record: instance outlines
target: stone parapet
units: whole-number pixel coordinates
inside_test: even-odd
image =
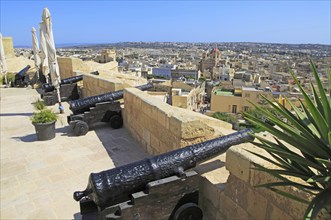
[[[90,69],[81,59],[76,58],[62,57],[58,57],[57,59],[59,67],[60,75],[62,79],[67,78],[74,76],[76,76],[75,71],[81,71],[87,73],[91,70]]]
[[[83,74],[83,97],[88,97],[98,95],[123,89],[129,85],[124,84],[120,81],[116,79],[105,79],[95,75],[89,74]]]
[[[226,181],[213,181],[213,173],[205,173],[200,185],[200,202],[203,209],[209,219],[302,219],[307,205],[280,195],[268,189],[255,186],[266,183],[275,182],[276,178],[264,172],[259,171],[255,169],[257,163],[265,167],[275,168],[275,166],[246,151],[249,150],[270,158],[266,152],[249,143],[245,143],[230,148],[226,153],[225,167],[230,174]],[[308,194],[291,187],[280,187],[281,190],[309,200]],[[318,219],[329,219],[323,214],[319,214]],[[218,168],[215,170],[220,170],[224,168]]]
[[[225,154],[216,157],[198,166],[195,170],[200,170],[201,179],[199,188],[200,190],[199,205],[203,210],[206,219],[302,219],[307,205],[287,198],[265,188],[260,188],[255,186],[262,184],[275,181],[275,177],[255,169],[256,164],[267,167],[275,168],[273,165],[263,160],[247,151],[248,150],[264,156],[271,157],[267,153],[249,142],[231,147]],[[126,88],[124,94],[124,100],[125,104],[124,113],[124,124],[134,137],[145,149],[150,154],[155,155],[170,151],[181,147],[211,139],[217,136],[229,134],[236,131],[231,130],[231,125],[198,113],[179,108],[173,107],[150,95],[134,88]],[[309,199],[307,194],[292,187],[282,187],[279,189],[305,199]],[[329,219],[326,215],[322,213],[316,219]],[[262,133],[268,139],[273,139],[270,135]]]
[[[124,101],[125,105],[124,112],[124,124],[145,149],[149,153],[155,155],[207,140],[218,137],[222,135],[222,129],[231,127],[230,124],[193,112],[184,109],[173,107],[146,93],[134,88],[126,88],[124,94]]]

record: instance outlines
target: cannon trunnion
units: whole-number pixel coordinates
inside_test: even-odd
[[[223,153],[233,145],[235,145],[252,140],[251,129],[245,129],[226,136],[221,137],[197,144],[192,145],[146,159],[98,173],[91,173],[89,177],[87,188],[83,191],[76,191],[73,196],[76,201],[83,201],[87,199],[91,200],[99,209],[99,213],[103,210],[131,200],[132,196],[136,193],[141,191],[145,192],[149,183],[171,177],[172,176],[177,176],[185,178],[187,176],[184,171],[192,168],[196,166],[196,164],[216,156]],[[154,204],[158,206],[163,204]]]

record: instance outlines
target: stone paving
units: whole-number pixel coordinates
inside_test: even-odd
[[[130,135],[125,128],[114,130],[106,124],[101,123],[96,126],[84,136],[77,137],[70,134],[66,120],[66,116],[70,114],[67,103],[64,103],[65,114],[61,114],[56,124],[56,137],[48,141],[37,141],[34,128],[29,118],[34,110],[32,104],[39,96],[36,90],[29,88],[1,88],[1,112],[0,116],[1,128],[1,188],[0,219],[81,219],[79,212],[79,203],[73,200],[73,191],[85,189],[89,174],[93,172],[97,172],[142,159],[148,156]],[[57,106],[53,106],[54,111],[58,112]]]

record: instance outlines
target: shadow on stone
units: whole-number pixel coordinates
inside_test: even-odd
[[[35,134],[31,134],[21,137],[13,137],[11,138],[17,141],[28,142],[32,142],[37,141],[37,135]]]
[[[109,124],[105,123],[97,123],[92,127],[99,139],[102,143],[108,154],[111,159],[116,167],[131,163],[135,161],[141,160],[146,158],[149,156],[142,148],[134,139],[125,127],[119,129],[115,129],[111,128]]]
[[[74,220],[99,220],[98,214],[95,212],[93,213],[89,213],[82,215],[80,214],[82,213],[75,213],[74,216]]]
[[[224,162],[220,160],[215,160],[213,161],[199,165],[193,169],[197,172],[197,173],[202,174],[209,172],[213,170],[215,170],[225,166],[225,162]]]
[[[27,136],[17,137],[13,137],[11,138],[17,141],[27,142],[31,142],[38,141],[37,138],[37,136],[34,132],[33,134],[25,135]],[[62,133],[61,136],[74,136],[72,135],[68,134],[69,126],[65,126],[65,127],[58,128],[54,131],[57,133]]]
[[[1,112],[0,117],[13,116],[25,116],[29,117],[33,115],[33,113],[2,113]]]
[[[44,94],[44,92],[42,88],[38,88],[35,90],[39,93],[37,94]]]
[[[57,134],[58,133],[62,133],[61,136],[64,136],[71,137],[75,136],[72,131],[71,132],[70,126],[64,126],[64,127],[56,129]]]

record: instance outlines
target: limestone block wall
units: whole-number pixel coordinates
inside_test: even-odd
[[[275,181],[275,177],[263,172],[252,169],[256,163],[266,167],[273,166],[244,150],[248,149],[263,155],[268,156],[265,152],[248,143],[232,147],[226,153],[226,160],[225,165],[229,173],[228,180],[224,183],[220,183],[216,184],[211,181],[209,177],[202,177],[200,188],[200,204],[208,219],[302,219],[307,205],[282,196],[265,188],[254,187],[264,183]],[[299,197],[307,199],[308,195],[291,187],[282,187],[281,190],[292,193]],[[320,215],[317,219],[328,219],[325,215]]]
[[[265,188],[258,188],[254,186],[276,180],[269,174],[252,169],[257,164],[268,167],[272,165],[246,151],[250,150],[262,155],[269,156],[264,151],[249,143],[245,143],[232,147],[224,154],[212,159],[206,165],[205,163],[195,169],[206,170],[201,173],[199,205],[203,210],[205,219],[301,219],[306,209],[307,205],[290,199],[277,194],[272,191]],[[124,101],[125,105],[123,113],[125,126],[134,137],[149,154],[156,155],[219,136],[228,134],[234,132],[231,128],[230,124],[187,110],[171,106],[152,96],[147,93],[134,88],[126,88],[124,94]],[[290,187],[282,187],[281,189],[287,192],[293,193],[297,196],[308,199],[308,195]],[[320,215],[317,219],[330,219],[324,215]]]
[[[13,45],[13,41],[12,37],[3,37],[2,39],[3,43],[5,56],[6,58],[10,58],[15,57],[14,49]]]
[[[155,155],[166,152],[196,143],[217,137],[222,135],[222,129],[231,129],[231,124],[193,112],[188,110],[170,106],[159,99],[155,98],[147,93],[134,88],[126,88],[124,94],[124,125],[141,145],[150,154]]]
[[[76,75],[75,72],[76,71],[81,71],[87,73],[91,70],[90,69],[81,59],[75,58],[62,57],[58,57],[57,59],[58,61],[60,73],[61,78],[66,78],[71,77]]]
[[[124,84],[119,81],[115,79],[112,80],[106,79],[101,78],[95,75],[89,74],[84,74],[83,77],[83,97],[86,97],[98,95],[105,93],[123,89],[129,85]]]

